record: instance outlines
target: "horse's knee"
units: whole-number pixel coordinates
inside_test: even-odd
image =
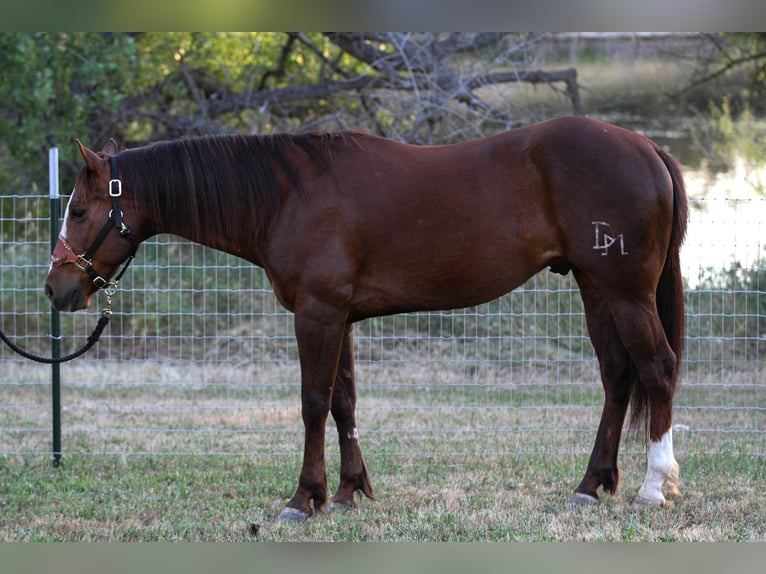
[[[304,424],[308,427],[318,424],[324,424],[330,410],[330,403],[331,399],[329,393],[322,391],[304,391],[302,394],[302,405],[301,414]]]
[[[353,419],[355,408],[355,398],[349,394],[344,381],[339,381],[335,386],[332,398],[331,411],[333,416],[337,423],[343,424]]]

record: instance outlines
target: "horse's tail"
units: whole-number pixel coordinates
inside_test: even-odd
[[[655,145],[656,152],[664,163],[672,179],[673,191],[673,215],[671,235],[665,262],[656,291],[657,310],[668,342],[676,357],[675,368],[672,383],[674,389],[677,379],[682,355],[685,321],[683,287],[679,254],[686,232],[689,212],[688,201],[680,168],[676,160],[661,148]],[[631,425],[635,428],[641,427],[648,429],[649,410],[648,399],[644,386],[635,380],[631,401]]]

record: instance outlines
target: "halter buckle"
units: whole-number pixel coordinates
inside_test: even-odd
[[[87,273],[88,269],[92,267],[92,262],[83,255],[76,255],[77,258],[74,263],[81,270]]]
[[[109,195],[114,198],[115,197],[120,197],[122,194],[122,185],[120,179],[111,179],[109,182]]]
[[[105,288],[109,283],[107,280],[102,277],[98,275],[94,277],[93,276],[92,281],[97,288],[100,289]]]

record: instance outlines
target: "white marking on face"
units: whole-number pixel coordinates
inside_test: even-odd
[[[70,207],[74,194],[74,190],[71,194],[66,207],[62,227],[59,235],[66,240],[67,238],[67,222],[69,215]]]
[[[651,441],[649,446],[647,460],[647,474],[636,498],[651,504],[664,504],[665,500],[662,490],[662,486],[668,486],[672,493],[679,494],[677,489],[679,468],[673,452],[672,427],[657,441]]]
[[[71,202],[74,195],[74,190],[71,194],[66,207],[62,227],[59,234],[64,240],[67,240],[67,222],[69,215],[69,211]],[[49,267],[49,272],[53,269],[53,262],[51,259],[51,263]]]

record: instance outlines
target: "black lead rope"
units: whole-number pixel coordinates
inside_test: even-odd
[[[79,350],[63,357],[55,358],[51,358],[39,356],[26,351],[15,344],[0,330],[0,337],[13,351],[26,358],[39,363],[52,364],[57,364],[70,361],[86,353],[99,339],[101,335],[111,318],[111,313],[104,312],[98,322],[92,334],[88,337],[85,345]]]
[[[82,355],[92,348],[98,341],[112,317],[112,312],[111,307],[112,301],[112,297],[116,291],[117,285],[129,266],[135,255],[131,255],[116,278],[110,282],[103,289],[107,299],[106,305],[98,322],[92,334],[88,337],[85,345],[79,350],[65,356],[57,358],[53,358],[45,357],[33,354],[21,348],[15,344],[0,330],[0,338],[10,348],[18,354],[26,358],[39,363],[52,364],[58,364],[70,361]]]
[[[0,338],[4,342],[16,353],[26,358],[39,363],[52,364],[58,364],[70,361],[82,355],[92,348],[98,341],[107,325],[112,317],[112,312],[111,307],[112,301],[112,297],[116,291],[117,285],[129,266],[135,255],[131,255],[116,278],[107,284],[103,289],[107,299],[106,305],[98,322],[92,334],[88,337],[85,345],[79,350],[65,356],[57,358],[53,358],[45,357],[33,354],[21,348],[15,344],[0,330]]]

